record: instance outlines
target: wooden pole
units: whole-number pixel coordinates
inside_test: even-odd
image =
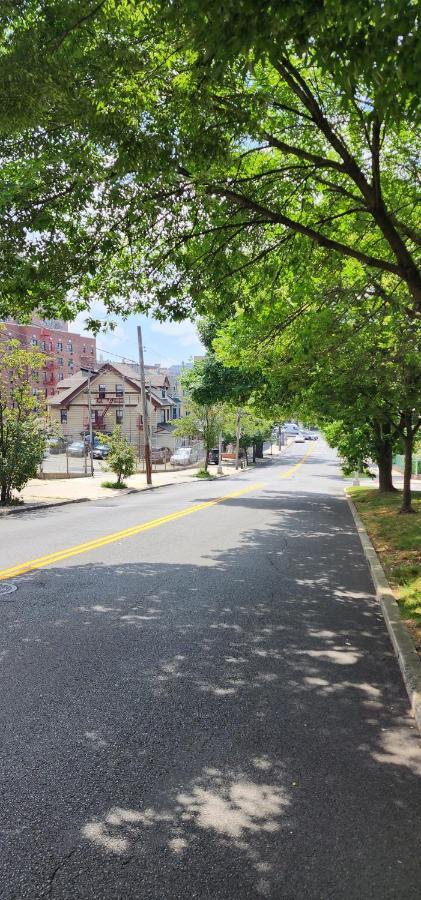
[[[144,449],[147,485],[152,485],[151,457],[150,448],[149,427],[146,392],[144,362],[142,336],[141,326],[137,326],[138,345],[140,372],[141,394],[143,424],[144,442]]]

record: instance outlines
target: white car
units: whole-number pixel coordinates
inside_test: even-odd
[[[295,438],[295,443],[303,443],[305,442],[305,438],[303,434],[300,432],[298,432]]]
[[[170,458],[170,463],[174,466],[179,465],[183,466],[188,465],[197,461],[198,457],[197,451],[193,448],[189,447],[183,447],[176,450]]]

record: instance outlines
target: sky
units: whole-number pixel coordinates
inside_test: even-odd
[[[125,320],[113,316],[116,326],[115,330],[97,335],[97,355],[99,360],[102,351],[104,358],[113,358],[111,354],[138,362],[137,325],[141,324],[143,340],[145,363],[149,364],[158,363],[165,368],[175,364],[188,361],[193,355],[202,355],[205,351],[199,340],[194,323],[188,320],[181,323],[169,322],[159,322],[144,315],[131,316]],[[84,326],[86,318],[86,312],[82,312],[77,317],[75,321],[69,324],[69,330],[79,333],[89,335]],[[90,314],[106,321],[106,311],[99,302],[91,307]]]

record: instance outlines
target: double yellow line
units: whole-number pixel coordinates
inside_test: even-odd
[[[314,443],[308,447],[308,448],[301,459],[294,465],[278,476],[280,478],[286,478],[293,474],[306,460],[313,451],[314,447]]]
[[[89,541],[24,562],[0,571],[0,580],[9,579],[49,565],[73,556],[89,552],[107,545],[152,529],[164,524],[187,516],[191,514],[218,504],[232,498],[240,496],[263,486],[263,483],[256,483],[248,487],[228,494],[213,500],[198,504],[136,526]]]
[[[10,579],[34,570],[42,568],[73,556],[80,555],[119,541],[153,529],[167,523],[180,519],[197,512],[222,503],[227,500],[246,494],[264,486],[263,483],[255,483],[247,487],[227,494],[221,497],[192,506],[133,527],[82,543],[48,554],[30,560],[5,569],[0,570],[0,580]],[[297,463],[285,470],[279,477],[286,478],[293,474],[305,461],[314,448],[310,447]]]

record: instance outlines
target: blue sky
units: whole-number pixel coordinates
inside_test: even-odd
[[[181,323],[167,322],[161,323],[153,319],[143,316],[131,316],[126,320],[116,317],[112,317],[116,324],[115,330],[97,336],[98,359],[102,350],[104,357],[112,353],[134,361],[138,360],[137,333],[137,324],[142,325],[143,340],[145,351],[145,364],[159,363],[163,366],[169,366],[183,361],[187,362],[191,356],[200,355],[205,352],[198,338],[194,323],[189,320]],[[90,334],[84,328],[87,313],[80,313],[75,321],[69,324],[69,329],[76,332]],[[105,309],[99,304],[95,304],[91,310],[91,314],[106,321]]]

